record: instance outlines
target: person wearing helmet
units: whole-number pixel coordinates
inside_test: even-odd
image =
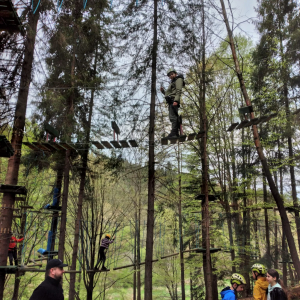
[[[253,291],[253,298],[256,300],[265,300],[267,299],[267,295],[268,283],[265,276],[267,272],[267,271],[264,265],[257,263],[251,267],[253,279],[256,280]]]
[[[229,286],[225,288],[221,291],[221,296],[222,300],[237,300],[237,294],[238,292],[242,292],[246,283],[246,281],[243,275],[237,273],[233,273],[235,274],[232,274],[230,282],[231,282],[231,286],[229,288]]]
[[[182,92],[182,88],[185,86],[184,77],[181,73],[179,76],[174,68],[170,68],[167,73],[167,75],[170,79],[171,81],[169,86],[166,91],[165,91],[163,87],[160,88],[160,91],[164,94],[169,110],[169,117],[172,127],[171,133],[168,135],[168,139],[170,137],[177,137],[180,135],[178,134],[179,128],[179,121],[178,110],[180,107],[180,99]]]
[[[105,266],[106,256],[106,252],[109,247],[110,244],[114,242],[114,239],[111,239],[111,235],[110,234],[106,234],[105,238],[101,240],[100,251],[100,263],[102,260],[102,266],[101,270],[103,271],[107,271],[107,268]]]

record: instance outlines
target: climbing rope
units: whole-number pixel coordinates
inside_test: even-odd
[[[57,4],[57,8],[58,12],[59,12],[62,6],[64,0],[58,0]]]
[[[39,0],[37,5],[35,9],[34,10],[34,5],[33,0],[32,1],[32,10],[34,15],[37,10],[40,4],[41,0]]]
[[[84,0],[83,7],[84,11],[85,10],[87,2],[87,0]]]

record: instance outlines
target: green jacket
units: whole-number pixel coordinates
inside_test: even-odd
[[[176,103],[180,104],[180,98],[182,93],[182,89],[185,85],[183,75],[178,75],[175,79],[174,78],[165,92],[164,95],[167,96],[174,98],[174,102],[178,102]]]

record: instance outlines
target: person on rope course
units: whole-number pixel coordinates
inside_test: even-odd
[[[29,300],[64,300],[63,290],[61,284],[62,278],[64,271],[64,267],[69,266],[63,263],[60,259],[52,259],[47,263],[46,270],[46,278],[34,291],[32,295]]]
[[[18,239],[14,236],[12,236],[10,240],[8,252],[9,262],[10,260],[10,265],[13,266],[13,261],[15,262],[15,266],[19,265],[18,264],[17,253],[17,243],[22,242],[24,239],[24,237]]]
[[[179,136],[178,132],[179,130],[180,122],[178,112],[179,107],[180,109],[180,100],[182,92],[183,87],[185,86],[184,77],[182,74],[177,74],[176,70],[174,68],[170,68],[167,73],[167,75],[170,79],[171,81],[169,86],[166,91],[162,86],[160,90],[165,97],[165,99],[167,103],[169,111],[169,117],[172,127],[171,133],[167,136],[168,138],[173,137],[177,137]]]
[[[221,296],[222,300],[237,300],[237,294],[238,292],[242,292],[244,290],[244,286],[246,283],[246,281],[243,275],[237,273],[233,273],[235,274],[232,274],[230,282],[231,282],[231,286],[229,288],[229,286],[223,289],[220,294],[221,294]]]
[[[254,300],[267,300],[267,295],[268,283],[265,276],[266,276],[267,271],[265,266],[261,264],[257,263],[251,267],[253,279],[256,280],[253,291],[253,296]]]
[[[111,235],[110,234],[106,234],[105,238],[101,240],[100,251],[100,263],[102,260],[102,266],[101,270],[103,271],[107,271],[107,268],[105,266],[106,256],[106,252],[109,247],[109,245],[113,243],[114,241],[114,239],[111,239]]]

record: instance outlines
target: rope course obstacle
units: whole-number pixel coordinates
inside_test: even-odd
[[[273,118],[277,116],[277,113],[273,113],[269,115],[261,116],[260,118],[256,118],[250,119],[250,115],[253,111],[253,107],[251,106],[245,106],[247,107],[243,107],[239,108],[239,112],[241,120],[241,123],[237,122],[236,123],[232,123],[228,129],[226,130],[229,132],[233,131],[235,129],[240,129],[252,126],[253,125],[258,125],[258,124],[266,122]]]
[[[145,265],[145,261],[141,261],[139,262],[134,260],[134,254],[136,246],[134,242],[135,230],[139,229],[134,225],[130,224],[125,225],[120,229],[115,230],[115,241],[111,246],[107,252],[107,265],[109,269],[105,270],[101,270],[100,265],[96,264],[96,269],[91,269],[90,263],[92,260],[91,239],[100,238],[102,236],[96,237],[91,235],[92,222],[83,222],[81,229],[81,251],[84,257],[84,261],[87,273],[93,273],[113,271],[134,267],[138,265]],[[180,254],[179,249],[175,252],[170,249],[168,250],[172,253],[165,254],[166,236],[166,226],[162,223],[158,223],[155,228],[155,257],[152,262],[158,262],[161,260],[173,257]],[[185,249],[182,253],[188,253],[192,252],[197,253],[205,253],[206,249],[200,247],[200,227],[194,226],[190,234],[192,235],[194,248],[190,249]],[[142,234],[140,248],[141,256],[141,260],[143,260],[145,254],[146,238],[145,240],[146,223],[140,228]],[[211,253],[215,253],[221,251],[221,248],[210,248]],[[168,228],[167,233],[171,234],[175,233],[173,228]],[[121,225],[115,224],[110,228],[117,228]],[[187,241],[192,238],[188,236],[183,238]],[[177,234],[181,235],[178,230]]]
[[[177,137],[163,137],[161,140],[161,145],[168,145],[168,141],[170,141],[170,144],[182,143],[186,141],[198,140],[203,137],[204,137],[205,133],[205,131],[200,131],[197,133],[192,133],[187,135],[183,133],[182,121],[182,117],[181,114],[178,118],[179,131],[180,135]]]
[[[182,143],[186,141],[198,140],[204,136],[205,135],[205,131],[200,131],[197,133],[193,133],[186,135],[182,134],[178,136],[180,137],[165,137],[161,139],[161,144],[164,145],[168,145],[168,141],[170,141],[171,144]]]
[[[49,141],[51,142],[45,141],[47,142],[23,142],[24,145],[35,151],[44,151],[52,154],[53,153],[59,151],[65,151],[70,150],[76,152],[85,149],[86,147],[90,147],[90,143],[86,144],[80,143],[71,143],[61,142]],[[120,134],[120,130],[116,122],[112,121],[112,127],[114,131],[114,139],[110,142],[106,141],[91,141],[91,143],[99,149],[111,149],[130,148],[138,147],[138,143],[134,140],[120,140],[119,142],[118,135]],[[57,134],[56,137],[58,136],[58,131],[54,132],[47,124],[46,132],[52,135]],[[118,139],[115,139],[116,134]],[[48,135],[47,138],[48,140]]]

